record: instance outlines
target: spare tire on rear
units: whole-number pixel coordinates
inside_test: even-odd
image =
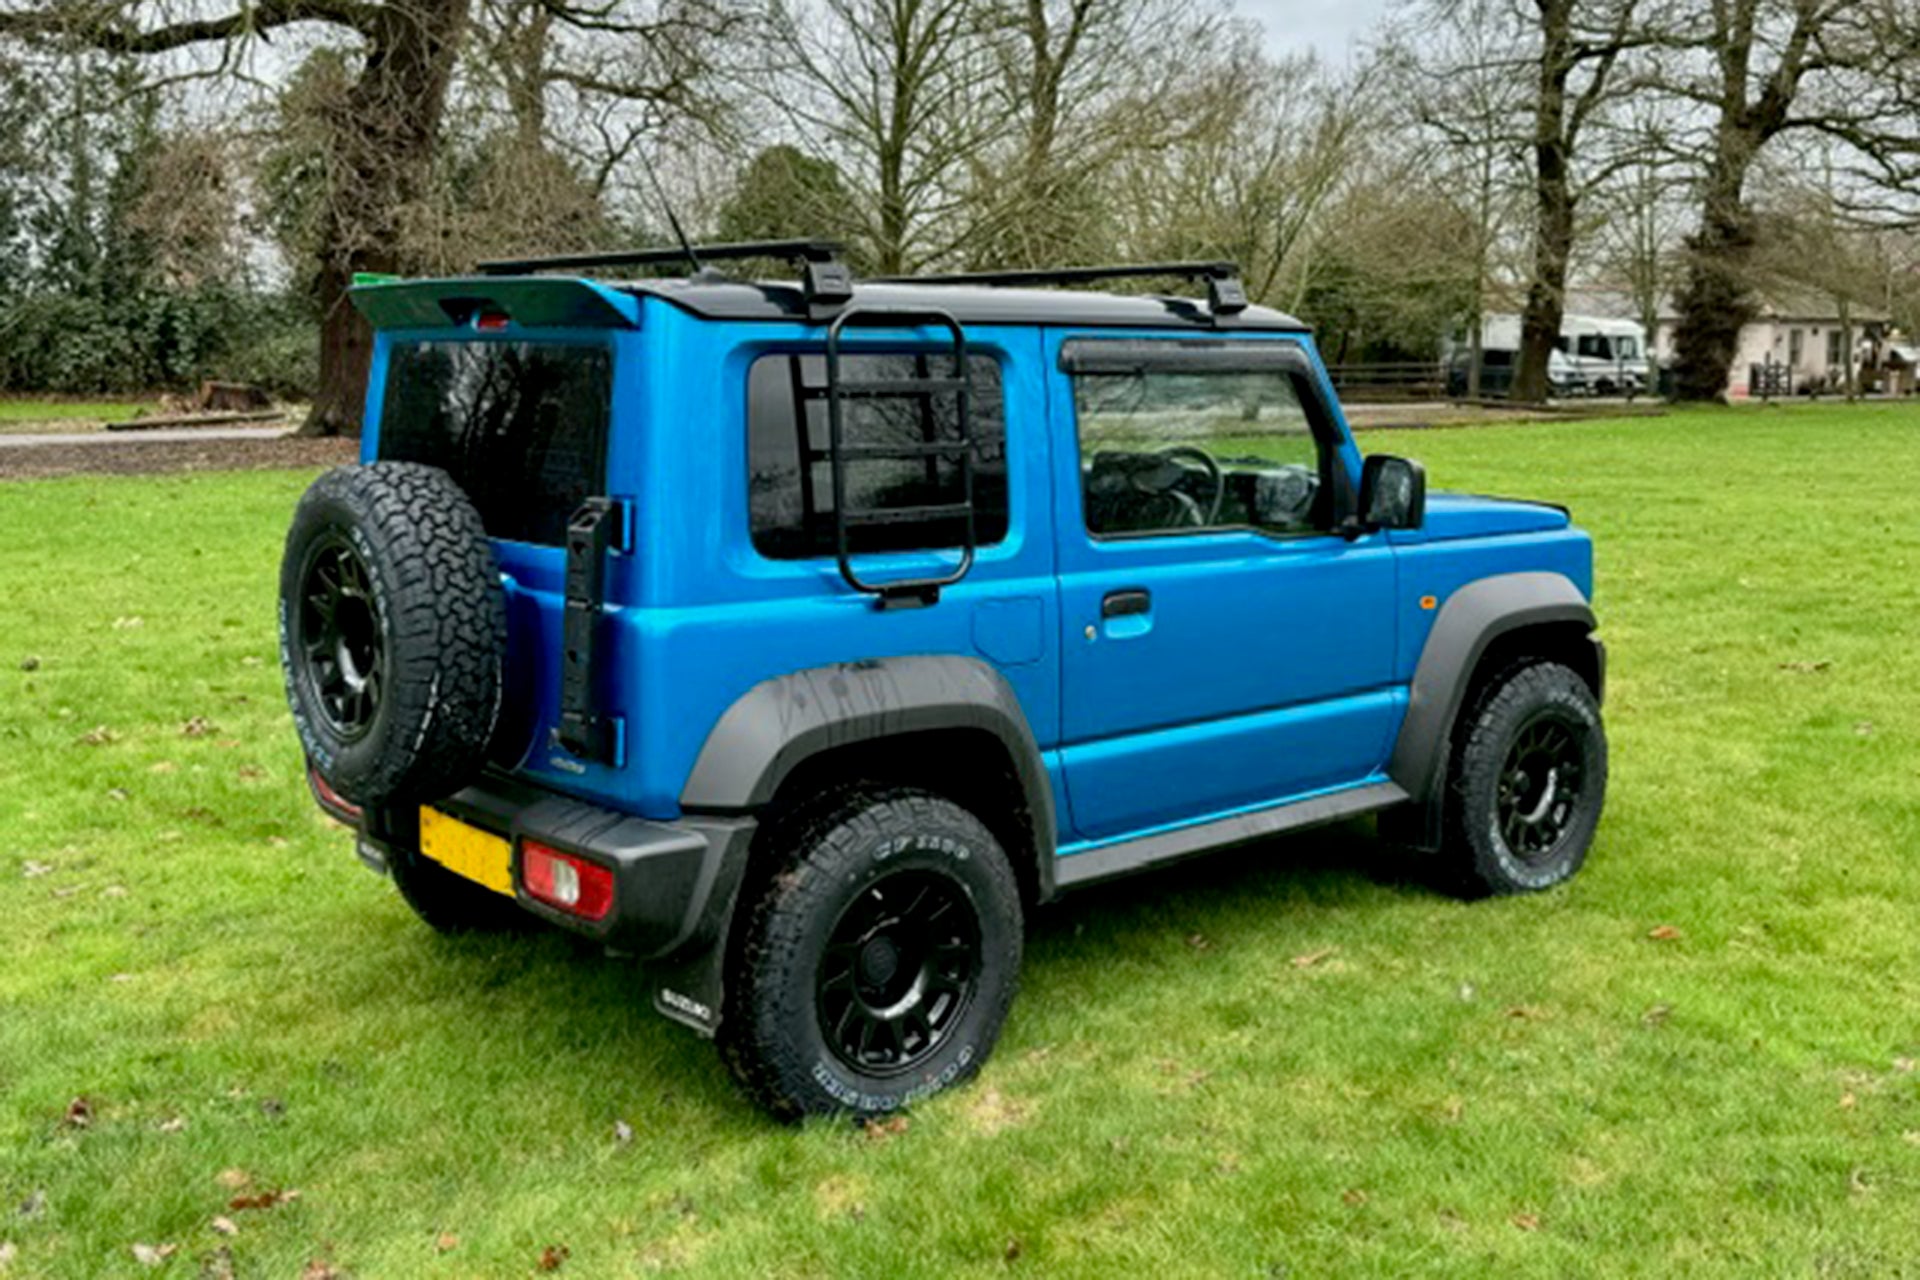
[[[334,469],[313,482],[296,509],[282,559],[279,610],[280,651],[293,718],[311,764],[334,791],[358,804],[431,800],[458,790],[475,776],[485,759],[500,710],[506,635],[504,591],[490,544],[473,504],[447,472],[419,464],[382,461]]]

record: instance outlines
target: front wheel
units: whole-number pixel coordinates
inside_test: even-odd
[[[1454,882],[1469,894],[1509,894],[1542,890],[1569,880],[1584,863],[1603,808],[1608,766],[1607,746],[1598,705],[1591,689],[1577,673],[1560,664],[1542,661],[1511,669],[1484,691],[1455,740],[1455,758],[1449,781],[1443,858]]]
[[[768,1111],[786,1120],[821,1113],[889,1114],[971,1077],[992,1050],[1015,990],[1022,949],[1022,905],[1013,872],[997,842],[977,818],[946,799],[917,790],[854,791],[770,832],[780,866],[744,910],[718,1040],[738,1082]]]

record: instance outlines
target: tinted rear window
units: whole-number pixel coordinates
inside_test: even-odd
[[[390,354],[379,437],[380,458],[430,464],[448,471],[474,502],[491,537],[548,544],[562,543],[569,515],[588,497],[602,493],[611,383],[610,352],[600,346],[476,341],[429,341],[395,346]]]

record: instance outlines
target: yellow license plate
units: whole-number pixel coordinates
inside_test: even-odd
[[[461,876],[504,895],[513,896],[510,841],[430,808],[422,807],[419,819],[420,849],[425,856]]]

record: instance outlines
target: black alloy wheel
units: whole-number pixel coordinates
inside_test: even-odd
[[[383,461],[334,469],[313,482],[294,511],[282,558],[278,608],[280,652],[290,709],[310,766],[335,792],[358,805],[416,805],[455,792],[479,774],[501,718],[507,637],[504,589],[490,542],[477,511],[448,473],[418,464]]]
[[[1516,665],[1488,680],[1457,726],[1446,788],[1443,839],[1432,869],[1443,885],[1471,896],[1536,892],[1566,882],[1583,866],[1602,813],[1608,773],[1608,750],[1597,697],[1582,676],[1563,664],[1538,659]]]
[[[365,736],[377,719],[382,692],[388,682],[387,653],[368,568],[346,539],[334,536],[314,544],[301,577],[298,648],[305,660],[304,679],[310,683],[315,702],[330,729],[344,741],[356,741]]]
[[[991,1052],[1015,992],[1022,948],[1023,902],[1012,864],[993,833],[974,815],[943,796],[907,787],[855,784],[831,788],[774,816],[759,836],[760,869],[742,890],[741,915],[734,925],[717,1042],[727,1064],[747,1093],[777,1118],[836,1113],[870,1118],[899,1110],[972,1078]]]
[[[1581,738],[1591,730],[1587,724],[1554,707],[1538,711],[1522,725],[1507,756],[1499,784],[1496,809],[1500,831],[1510,850],[1525,862],[1537,863],[1551,856],[1568,831],[1574,814],[1579,810],[1585,750]]]
[[[843,1064],[871,1076],[885,1077],[913,1071],[933,1056],[972,1003],[981,969],[981,935],[974,905],[958,883],[947,877],[920,870],[892,874],[868,886],[843,912],[830,937],[819,970],[816,1001],[826,1045]]]

